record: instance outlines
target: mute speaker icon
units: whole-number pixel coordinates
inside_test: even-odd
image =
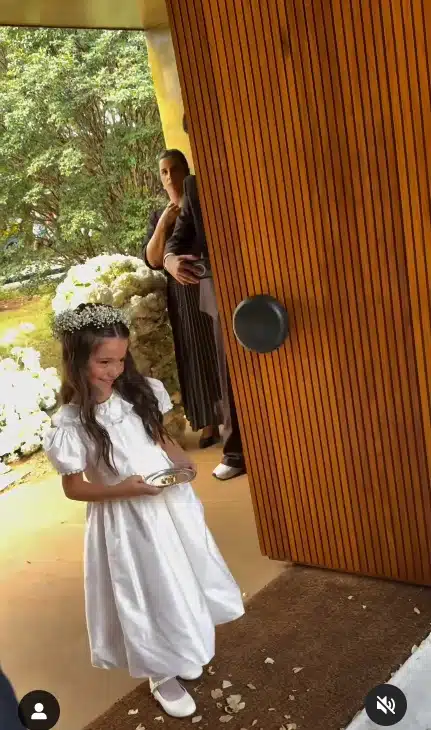
[[[396,705],[394,698],[387,698],[386,696],[382,698],[377,696],[377,709],[381,710],[387,715],[388,711],[395,715],[395,711]]]
[[[401,689],[394,685],[388,683],[379,685],[370,691],[365,700],[365,711],[371,721],[377,725],[387,727],[397,725],[407,713],[407,700],[406,696]]]

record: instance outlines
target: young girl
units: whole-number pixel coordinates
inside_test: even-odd
[[[48,458],[62,476],[63,489],[68,498],[88,502],[85,544],[85,595],[87,624],[93,665],[102,668],[124,667],[135,678],[149,677],[152,694],[167,714],[177,718],[192,715],[196,709],[194,700],[176,679],[195,680],[202,674],[202,668],[214,655],[215,635],[214,626],[237,619],[244,613],[241,595],[206,526],[202,507],[189,484],[159,490],[146,484],[144,477],[173,465],[191,465],[186,455],[168,436],[163,426],[163,415],[173,407],[162,382],[139,375],[128,349],[129,330],[124,312],[108,306],[90,304],[59,314],[54,329],[62,341],[63,363],[62,406],[53,419],[53,428],[46,434],[45,447]]]

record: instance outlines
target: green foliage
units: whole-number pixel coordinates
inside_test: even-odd
[[[8,356],[12,347],[18,346],[23,347],[33,347],[41,353],[41,367],[56,367],[60,372],[61,366],[61,355],[59,342],[53,338],[51,328],[52,312],[50,295],[46,295],[42,297],[30,297],[10,300],[10,306],[5,301],[0,308],[0,358]],[[8,345],[3,339],[11,330],[17,331],[22,322],[33,324],[35,329],[30,332],[20,332]]]
[[[19,287],[11,289],[7,288],[0,288],[0,309],[2,309],[2,303],[13,301],[14,302],[25,300],[32,297],[48,297],[50,300],[55,294],[56,289],[58,285],[64,278],[66,274],[62,275],[64,276],[54,279],[48,279],[36,276],[22,283]]]
[[[0,166],[1,177],[0,200],[0,268],[9,270],[27,260],[44,258],[65,259],[70,265],[102,252],[136,254],[145,232],[149,211],[159,204],[161,191],[157,171],[157,154],[164,143],[148,62],[144,35],[139,32],[79,30],[1,28],[0,33]],[[16,251],[5,253],[2,243],[18,221],[22,241]],[[42,224],[38,247],[34,246],[33,225]]]

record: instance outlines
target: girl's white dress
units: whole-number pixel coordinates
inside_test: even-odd
[[[210,662],[215,650],[215,626],[239,618],[244,612],[241,593],[218,550],[205,522],[203,508],[190,485],[165,489],[158,495],[88,504],[85,543],[85,596],[87,624],[93,665],[102,668],[122,667],[128,669],[132,677],[175,676]],[[61,475],[84,472],[88,480],[110,486],[134,474],[146,475],[172,465],[163,450],[151,441],[132,405],[114,393],[109,400],[97,407],[97,419],[107,429],[113,444],[115,463],[120,475],[113,475],[102,462],[96,468],[95,449],[80,423],[77,405],[63,406],[53,418],[53,427],[47,432],[44,447],[51,462]],[[161,381],[148,379],[158,398],[161,412],[166,413],[173,407]]]

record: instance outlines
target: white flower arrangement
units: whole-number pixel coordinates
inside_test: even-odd
[[[60,386],[60,380],[55,368],[42,368],[40,364],[40,353],[32,348],[16,348],[11,349],[10,357],[0,360],[0,463],[12,463],[24,455],[29,455],[40,449],[45,431],[50,424],[50,418],[47,412],[55,407]]]
[[[94,303],[110,305],[120,309],[130,321],[130,348],[137,366],[141,373],[161,380],[167,389],[175,405],[173,412],[168,415],[167,426],[172,436],[180,439],[185,429],[185,420],[180,398],[173,340],[166,307],[166,278],[163,272],[149,269],[143,260],[135,257],[119,255],[102,255],[89,259],[85,263],[71,267],[64,281],[59,284],[52,305],[55,315],[75,309],[82,303]]]
[[[56,314],[67,309],[76,309],[80,304],[92,302],[117,306],[121,307],[128,302],[133,295],[138,294],[142,296],[156,290],[163,290],[167,287],[164,273],[150,270],[140,258],[118,254],[116,255],[102,255],[89,259],[85,263],[71,267],[65,279],[58,286],[52,304],[53,309]]]

